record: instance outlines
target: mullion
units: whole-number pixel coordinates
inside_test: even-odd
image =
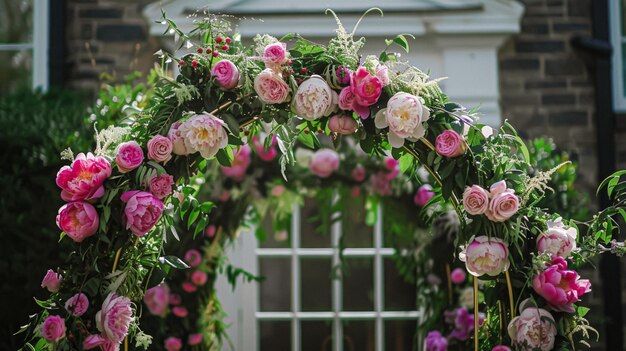
[[[292,326],[292,350],[300,350],[300,326],[299,322],[300,302],[300,265],[298,251],[300,244],[300,235],[301,231],[300,222],[301,210],[300,206],[296,203],[293,208],[291,244],[292,250],[291,264],[292,278],[292,311],[293,315]]]
[[[375,299],[374,304],[374,308],[376,313],[375,326],[375,343],[377,351],[383,351],[384,339],[384,323],[381,314],[384,310],[384,294],[383,287],[384,275],[382,257],[380,253],[382,246],[382,207],[379,203],[377,210],[377,217],[374,230],[374,246],[375,250],[374,265],[374,281],[375,291],[374,295]]]
[[[343,325],[342,320],[340,317],[340,313],[342,309],[342,302],[343,294],[342,279],[333,279],[332,286],[332,307],[335,314],[333,325],[333,338],[334,342],[333,349],[335,351],[343,351]],[[333,248],[333,261],[332,266],[336,267],[341,263],[339,249],[340,251],[340,241],[342,233],[342,221],[340,220],[334,223],[331,228],[331,244]]]

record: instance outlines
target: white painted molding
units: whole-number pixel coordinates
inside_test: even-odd
[[[33,61],[32,84],[32,88],[40,88],[44,91],[48,89],[48,76],[49,66],[48,62],[49,52],[49,11],[48,7],[49,5],[47,0],[33,1],[33,53]]]

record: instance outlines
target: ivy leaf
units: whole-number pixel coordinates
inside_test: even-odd
[[[189,268],[188,264],[179,258],[175,256],[161,256],[163,257],[159,257],[159,262],[163,264],[168,265],[174,268],[179,269],[187,269]]]

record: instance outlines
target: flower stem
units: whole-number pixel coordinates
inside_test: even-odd
[[[513,293],[511,281],[509,271],[505,271],[505,275],[506,279],[508,292],[510,305],[510,312],[511,318],[512,320],[515,316],[515,309],[513,297]]]

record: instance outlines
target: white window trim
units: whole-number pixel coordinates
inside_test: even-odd
[[[611,35],[611,42],[613,47],[612,58],[612,76],[613,107],[615,112],[626,112],[626,93],[624,90],[624,70],[622,57],[623,45],[626,41],[626,37],[623,37],[621,31],[622,22],[620,0],[611,0],[609,3],[609,15]]]

